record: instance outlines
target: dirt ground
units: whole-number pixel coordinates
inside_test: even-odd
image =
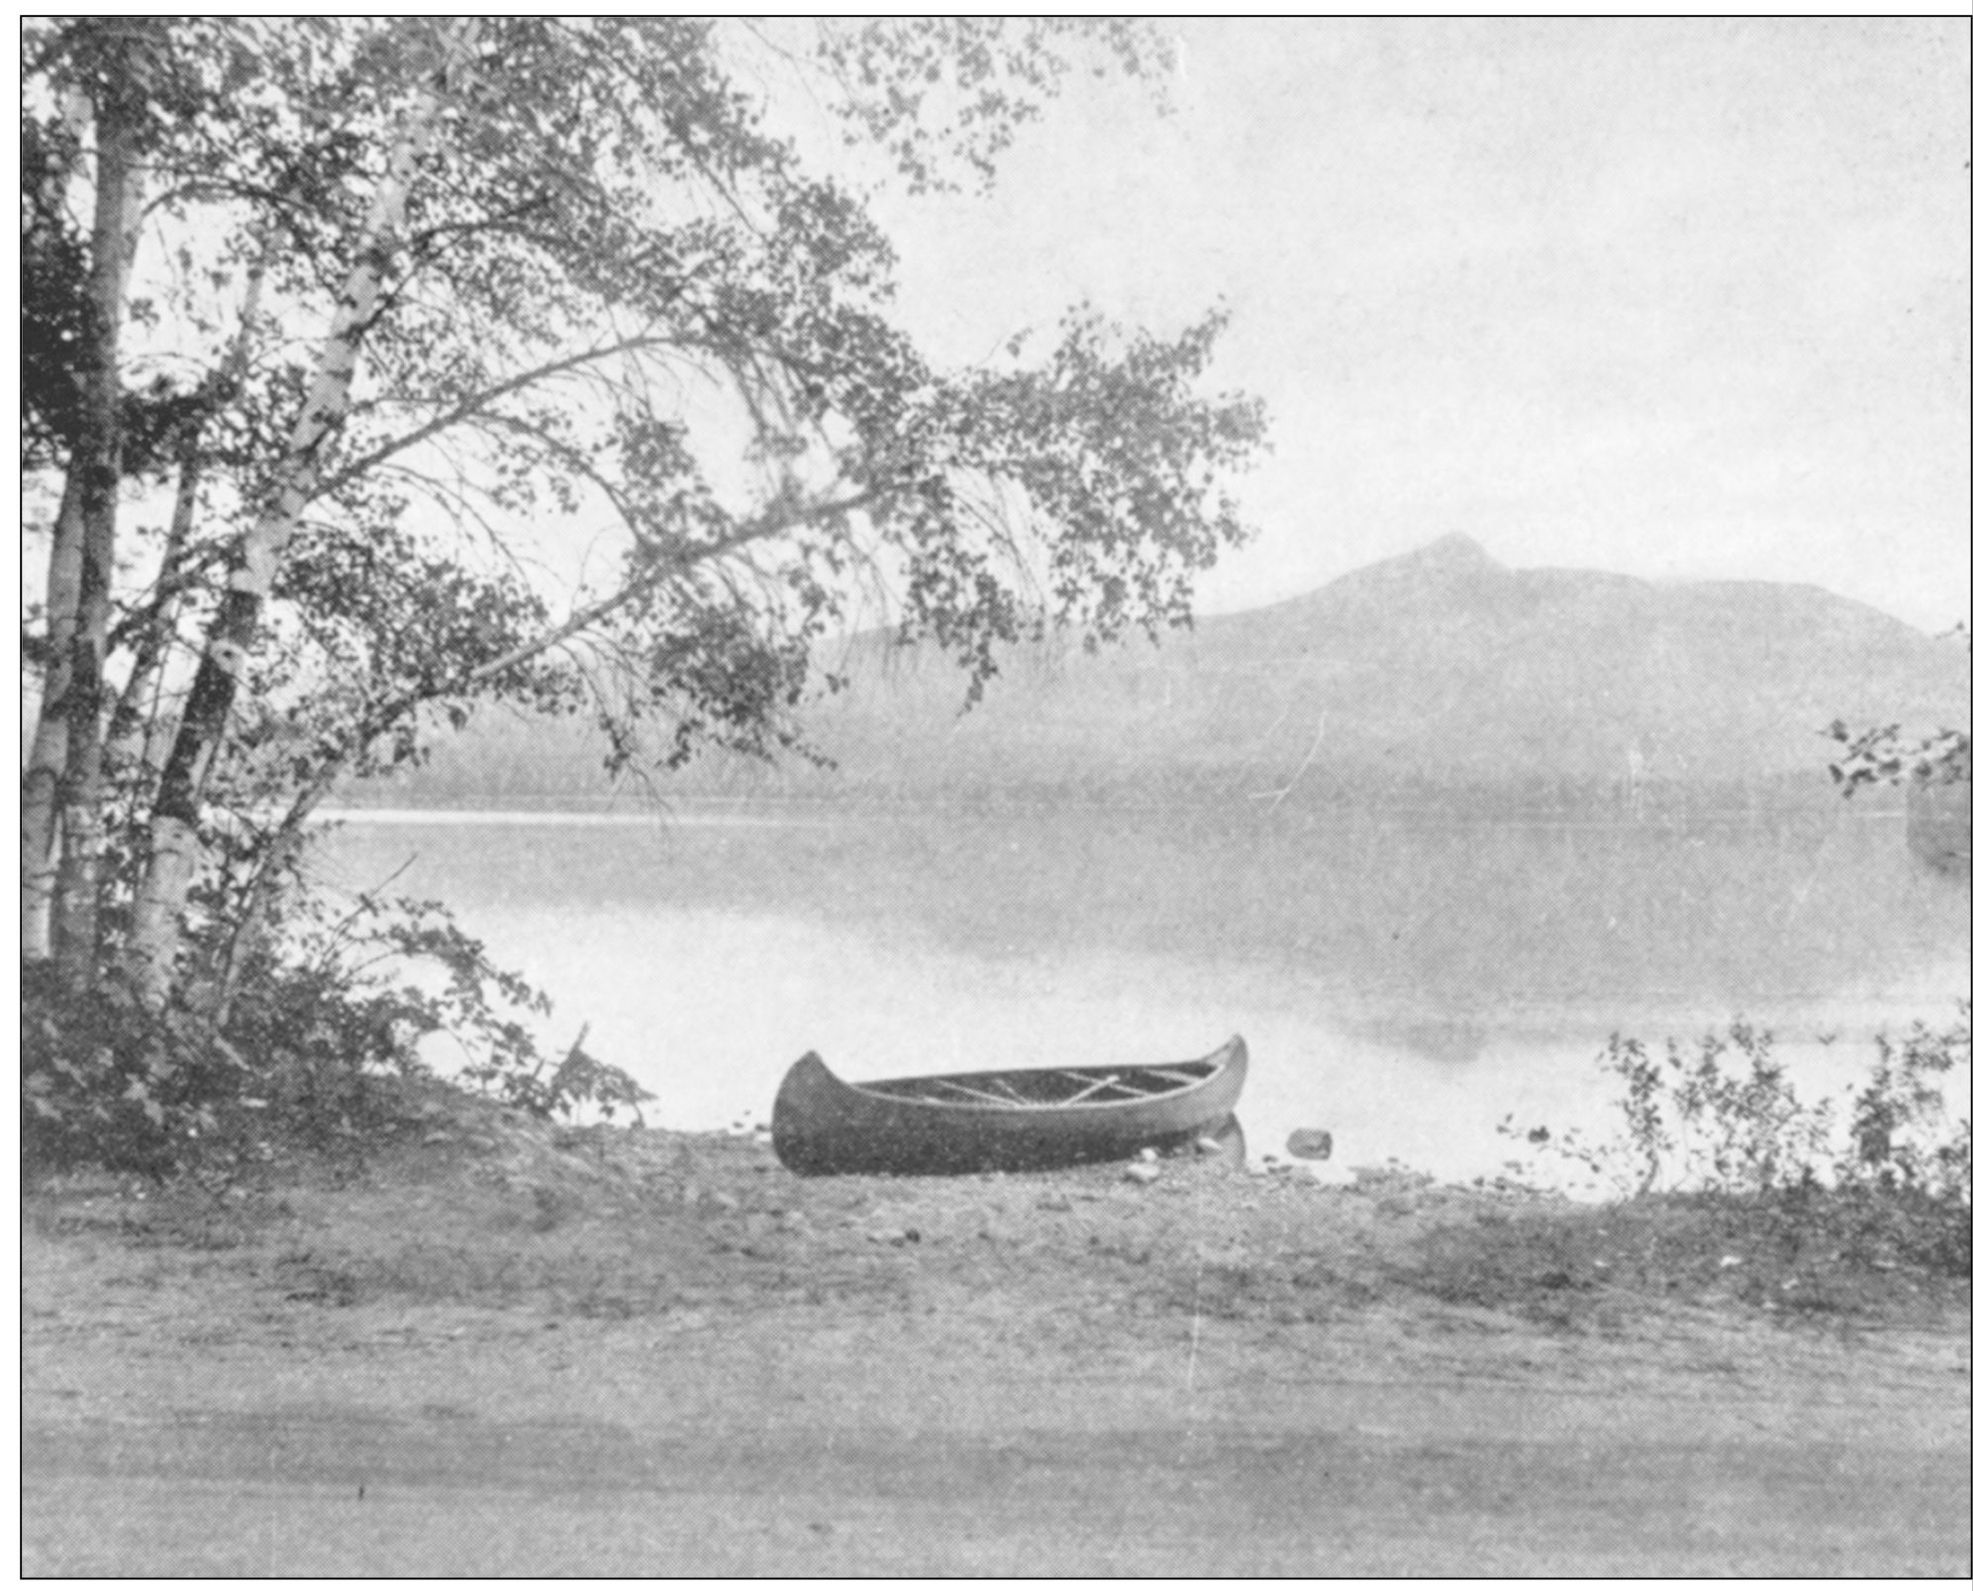
[[[1578,1224],[1590,1248],[1527,1258],[1553,1239],[1550,1201],[1374,1173],[1345,1186],[1237,1171],[1209,1158],[1170,1163],[1146,1186],[1109,1167],[1021,1177],[796,1180],[750,1139],[514,1128],[448,1123],[354,1173],[311,1172],[217,1194],[74,1176],[29,1192],[23,1226],[23,1569],[31,1575],[1953,1574],[1970,1571],[1968,1325],[1963,1293],[1873,1315],[1774,1307],[1699,1277],[1642,1289],[1624,1231]]]

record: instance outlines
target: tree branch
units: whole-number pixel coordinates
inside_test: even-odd
[[[517,375],[467,397],[449,411],[351,461],[319,483],[315,496],[329,495],[383,461],[484,412],[494,402],[556,375],[650,347],[685,346],[672,337],[645,335],[552,361]]]

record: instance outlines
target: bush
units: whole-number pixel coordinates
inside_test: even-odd
[[[1839,1099],[1806,1103],[1772,1049],[1773,1035],[1736,1020],[1723,1037],[1708,1032],[1694,1052],[1668,1040],[1660,1056],[1638,1041],[1615,1034],[1597,1060],[1620,1085],[1621,1134],[1606,1142],[1503,1122],[1501,1132],[1543,1154],[1580,1165],[1629,1201],[1654,1193],[1692,1195],[1737,1221],[1756,1220],[1779,1247],[1876,1267],[1903,1264],[1964,1277],[1968,1273],[1973,1221],[1969,1212],[1968,1007],[1962,1000],[1957,1022],[1940,1030],[1915,1022],[1903,1036],[1877,1035],[1875,1060],[1861,1085],[1847,1088],[1847,1119]]]
[[[286,1144],[363,1146],[412,1121],[401,1082],[435,1078],[420,1048],[431,1035],[448,1034],[467,1056],[455,1081],[489,1098],[537,1116],[571,1115],[588,1105],[608,1119],[651,1098],[632,1078],[576,1048],[558,1064],[539,1050],[525,1017],[549,1010],[547,999],[501,968],[434,903],[365,900],[339,923],[306,925],[278,952],[265,952],[243,969],[231,997],[221,1002],[206,984],[203,1012],[195,1002],[147,1011],[111,979],[82,994],[63,987],[48,967],[23,968],[22,1045],[23,1154],[30,1169],[89,1163],[161,1177],[179,1169],[226,1175]]]
[[[1961,1205],[1969,1203],[1969,1162],[1973,1157],[1973,1133],[1966,1113],[1953,1120],[1947,1109],[1947,1086],[1953,1086],[1953,1096],[1965,1108],[1968,1102],[1969,1002],[1960,1001],[1958,1022],[1940,1032],[1916,1021],[1902,1039],[1879,1033],[1876,1042],[1878,1056],[1864,1089],[1857,1095],[1852,1116],[1849,1151],[1838,1170],[1847,1186],[1884,1192],[1922,1195]]]
[[[235,1050],[184,1010],[147,1013],[115,985],[77,996],[62,988],[51,966],[23,967],[21,1038],[22,1154],[27,1168],[86,1162],[159,1176],[201,1155],[218,1140],[224,1104],[241,1096],[248,1070]]]

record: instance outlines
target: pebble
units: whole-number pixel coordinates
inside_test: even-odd
[[[1122,1173],[1125,1179],[1144,1186],[1159,1180],[1160,1170],[1154,1162],[1139,1161],[1128,1165]]]
[[[1328,1130],[1304,1128],[1291,1132],[1286,1145],[1289,1154],[1301,1160],[1319,1161],[1328,1160],[1333,1150],[1333,1136]]]

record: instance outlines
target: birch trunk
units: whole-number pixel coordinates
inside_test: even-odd
[[[20,880],[21,955],[24,962],[39,963],[52,959],[60,780],[67,763],[68,695],[73,647],[80,604],[83,529],[79,459],[71,457],[51,538],[44,618],[46,649],[34,736],[22,776]],[[88,94],[73,89],[64,99],[63,118],[78,151],[85,141],[94,114]],[[52,207],[64,197],[72,172],[72,161],[47,178],[44,200]]]
[[[82,372],[83,432],[71,466],[79,524],[76,602],[59,702],[43,704],[62,718],[63,763],[56,793],[61,840],[54,882],[52,950],[67,982],[78,989],[93,984],[97,969],[98,871],[101,846],[103,668],[113,583],[122,450],[120,342],[143,199],[137,120],[142,97],[127,92],[109,95],[97,113],[95,213],[91,239],[89,343]]]
[[[51,540],[46,613],[48,651],[34,736],[22,783],[20,826],[20,923],[22,960],[33,964],[53,957],[52,910],[55,890],[58,787],[67,759],[67,702],[71,657],[79,604],[82,551],[82,524],[78,474],[69,470]]]
[[[160,566],[159,591],[151,610],[134,630],[134,649],[129,672],[110,715],[105,735],[105,755],[110,768],[119,772],[142,759],[148,740],[146,703],[153,699],[172,640],[179,602],[174,586],[181,577],[180,566],[195,514],[203,463],[194,445],[181,451],[173,516]]]
[[[269,252],[268,234],[263,230],[257,237],[238,326],[223,360],[201,383],[197,404],[178,428],[174,441],[174,457],[178,472],[173,511],[159,565],[155,595],[149,611],[134,627],[134,653],[129,673],[108,722],[105,756],[113,773],[146,762],[148,775],[156,776],[169,747],[158,748],[158,725],[147,722],[146,703],[155,699],[157,684],[175,635],[176,617],[187,578],[185,562],[195,524],[206,459],[204,440],[207,425],[237,394],[250,360]]]
[[[345,418],[361,340],[378,311],[380,291],[397,249],[412,178],[432,132],[443,96],[471,50],[480,24],[465,18],[449,27],[439,65],[408,109],[370,213],[309,393],[271,483],[267,505],[247,532],[212,627],[160,783],[151,819],[149,856],[134,910],[128,970],[134,988],[148,1003],[160,1003],[171,989],[181,934],[181,914],[202,855],[198,829],[203,789],[240,685],[240,679],[285,550],[319,477],[321,448]]]

